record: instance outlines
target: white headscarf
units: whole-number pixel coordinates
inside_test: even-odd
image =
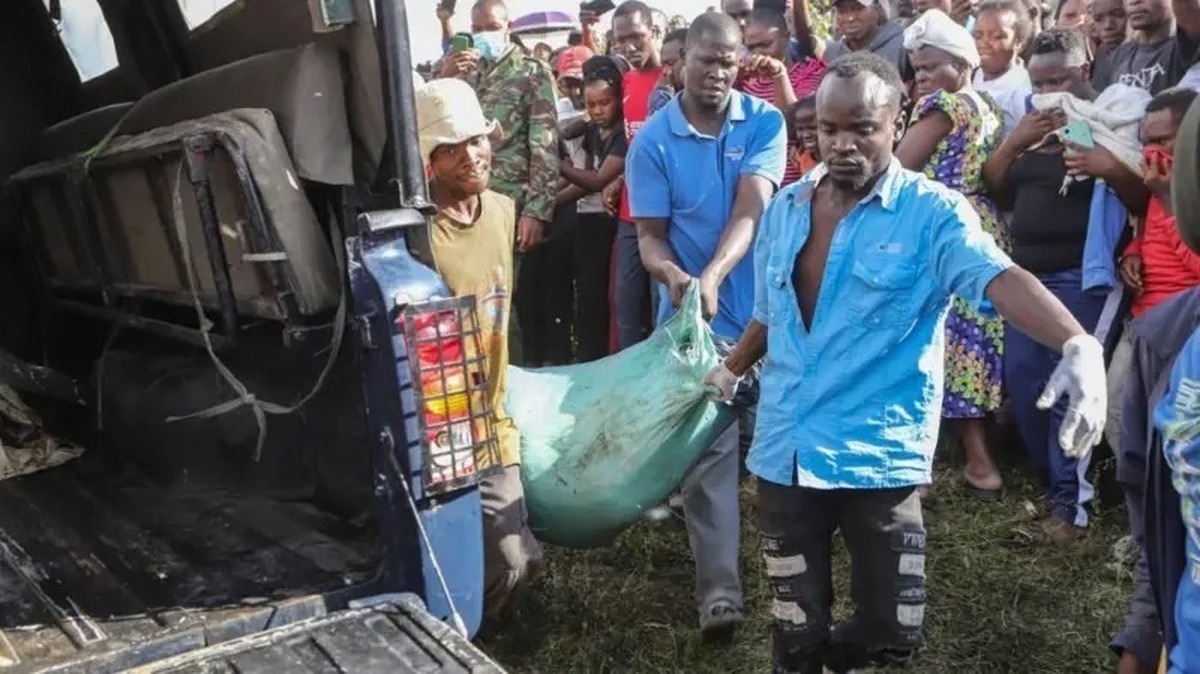
[[[974,39],[966,29],[940,10],[929,9],[912,22],[904,31],[904,48],[909,51],[915,51],[923,47],[935,47],[965,61],[972,70],[980,66],[980,59]]]

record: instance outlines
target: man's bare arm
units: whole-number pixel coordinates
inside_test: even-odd
[[[732,351],[724,360],[724,364],[735,376],[742,377],[751,367],[765,356],[767,347],[768,327],[752,319],[749,323]]]
[[[742,260],[752,245],[757,224],[774,190],[771,180],[758,175],[748,174],[740,177],[730,217],[726,224],[713,259],[704,271],[704,276],[711,276],[718,286]]]
[[[1043,345],[1056,351],[1061,351],[1063,344],[1073,337],[1087,333],[1067,308],[1029,272],[1018,267],[1011,267],[993,280],[987,287],[987,295],[1002,316],[1017,328]]]
[[[639,250],[643,265],[651,276],[670,287],[690,281],[690,277],[679,265],[669,244],[668,235],[668,218],[636,218]]]

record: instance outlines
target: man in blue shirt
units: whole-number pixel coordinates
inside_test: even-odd
[[[1163,440],[1163,454],[1171,470],[1172,483],[1179,495],[1183,522],[1186,533],[1186,567],[1180,579],[1174,600],[1174,624],[1177,638],[1169,653],[1169,673],[1184,674],[1200,670],[1200,332],[1196,332],[1179,353],[1171,372],[1169,386],[1155,413],[1155,424]]]
[[[717,337],[732,345],[750,321],[754,297],[754,269],[749,253],[757,222],[770,196],[783,177],[786,159],[786,131],[781,113],[767,103],[731,89],[738,75],[741,34],[736,23],[724,14],[706,13],[695,19],[688,32],[683,70],[683,91],[644,124],[634,140],[625,163],[631,209],[638,228],[639,249],[644,266],[661,284],[659,323],[669,317],[690,283],[698,283],[705,313]],[[699,460],[684,485],[684,511],[697,570],[696,590],[701,629],[707,637],[726,634],[743,620],[743,605],[738,568],[739,534],[738,480],[739,476],[738,427],[730,427]],[[749,407],[743,406],[739,426],[747,439],[752,429]]]
[[[747,466],[758,478],[758,512],[762,551],[773,594],[775,672],[816,672],[900,663],[911,658],[921,644],[925,607],[925,539],[918,487],[929,483],[941,407],[944,321],[952,294],[978,303],[986,298],[1020,330],[1064,354],[1038,404],[1046,409],[1065,392],[1070,403],[1058,438],[1069,456],[1087,452],[1099,439],[1104,423],[1106,392],[1102,347],[1032,275],[1014,266],[981,229],[977,215],[962,196],[901,167],[891,152],[901,126],[901,81],[894,67],[877,54],[857,51],[834,63],[817,92],[819,151],[826,162],[774,197],[762,218],[754,251],[755,285],[753,318],[734,351],[705,378],[728,399],[741,376],[764,355],[756,431]],[[850,552],[854,617],[831,629],[831,536],[839,529]]]

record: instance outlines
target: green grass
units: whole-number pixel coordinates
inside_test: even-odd
[[[936,481],[933,517],[929,521],[927,645],[910,671],[925,673],[1094,673],[1114,670],[1115,660],[1107,648],[1108,640],[1121,623],[1131,589],[1130,567],[1114,561],[1113,544],[1126,533],[1123,513],[1111,509],[1098,514],[1088,535],[1067,549],[1026,541],[1013,531],[1031,528],[1025,504],[1038,498],[1039,488],[1011,470],[1002,502],[987,504],[969,499],[956,482],[957,467],[940,467]],[[511,671],[550,674],[565,672],[769,672],[768,607],[770,598],[757,552],[752,487],[748,481],[743,493],[742,567],[748,619],[733,643],[721,647],[702,644],[697,632],[692,597],[692,564],[682,525],[640,523],[607,548],[583,551],[547,547],[545,572],[520,600],[504,629],[485,641],[482,647]],[[843,550],[837,562],[838,618],[847,615],[846,558]]]

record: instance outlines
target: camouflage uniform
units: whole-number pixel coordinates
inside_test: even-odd
[[[518,204],[519,216],[529,216],[546,223],[552,221],[559,175],[557,148],[557,96],[552,74],[547,65],[514,47],[496,62],[480,61],[478,70],[467,79],[475,90],[486,116],[499,122],[503,132],[503,139],[494,143],[491,182],[491,189],[511,198]]]

